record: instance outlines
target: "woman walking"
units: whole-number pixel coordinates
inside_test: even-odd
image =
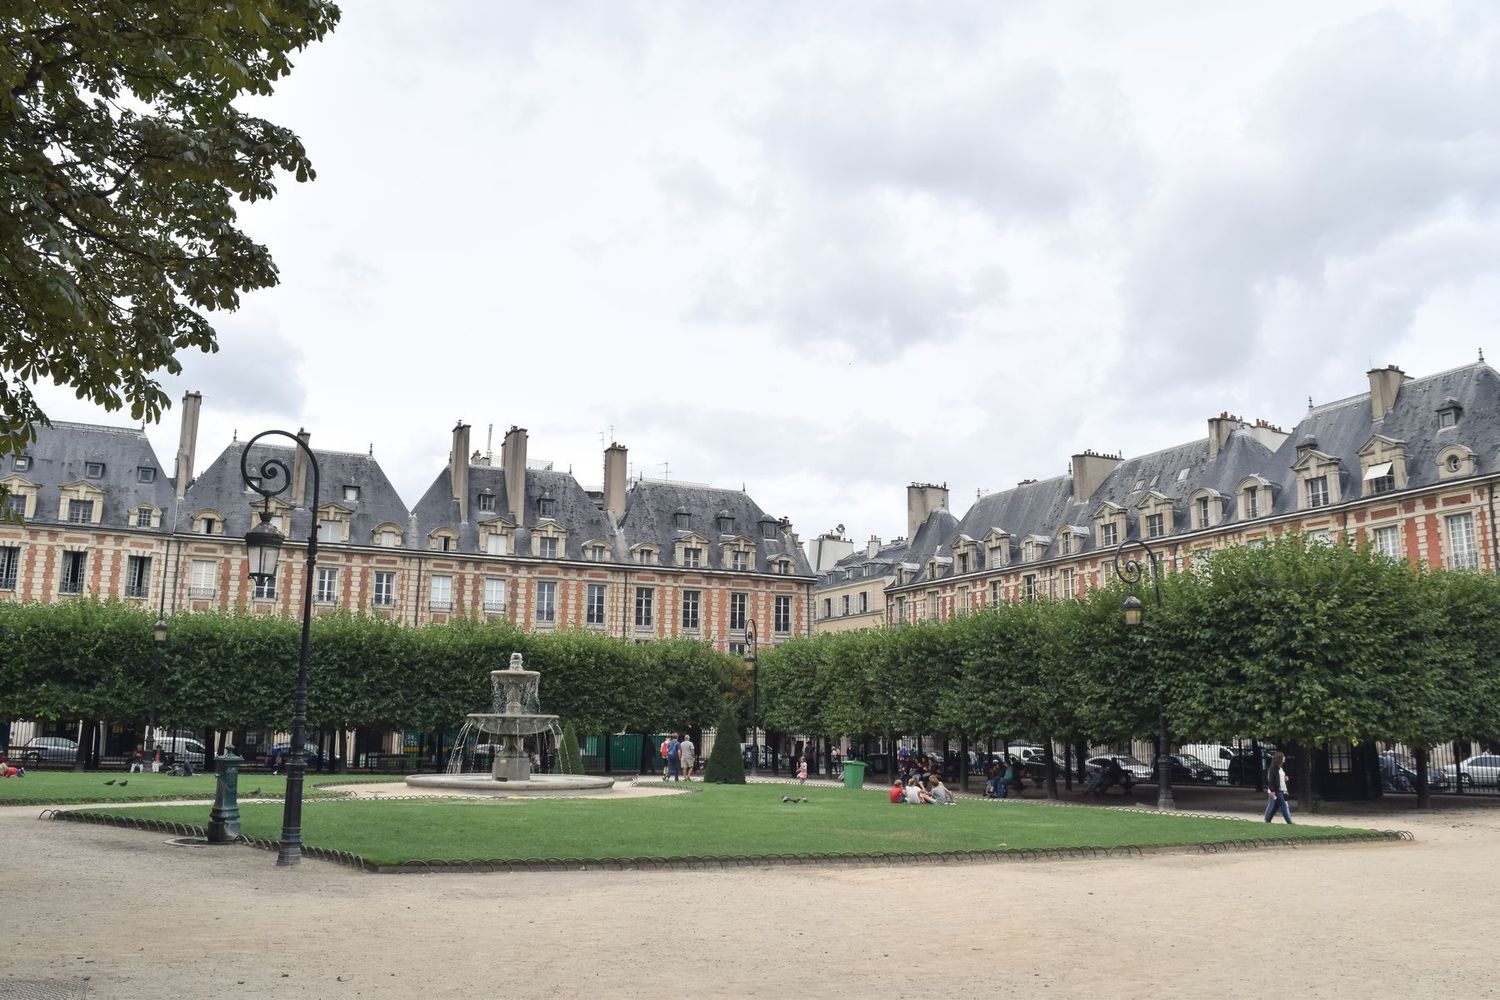
[[[1264,817],[1265,823],[1271,823],[1278,809],[1278,807],[1287,825],[1293,824],[1286,796],[1287,788],[1287,780],[1283,767],[1286,758],[1284,753],[1277,751],[1272,757],[1267,773],[1267,792],[1269,800]]]

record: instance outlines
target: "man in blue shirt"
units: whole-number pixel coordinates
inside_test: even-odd
[[[668,776],[671,780],[680,781],[680,742],[678,733],[672,733],[667,743]]]

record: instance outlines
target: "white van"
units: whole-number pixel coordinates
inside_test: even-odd
[[[198,740],[186,737],[162,736],[156,740],[155,746],[161,750],[164,762],[185,761],[197,769],[202,768],[206,759],[206,751],[204,745]]]

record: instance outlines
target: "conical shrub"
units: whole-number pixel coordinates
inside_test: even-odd
[[[743,758],[737,735],[737,723],[733,711],[726,708],[718,725],[713,747],[703,773],[704,783],[719,783],[742,784],[746,783]]]
[[[566,774],[583,774],[583,764],[575,727],[573,723],[569,722],[564,726],[558,750],[558,765],[559,773]]]

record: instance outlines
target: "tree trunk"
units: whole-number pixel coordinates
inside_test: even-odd
[[[1313,785],[1312,747],[1293,744],[1293,749],[1296,754],[1297,764],[1297,799],[1300,809],[1309,812],[1316,811],[1316,797]]]
[[[85,770],[90,756],[94,728],[92,720],[81,718],[73,769],[77,773]]]
[[[1414,754],[1417,773],[1417,809],[1430,809],[1432,804],[1429,780],[1430,749],[1424,746],[1416,749]]]
[[[960,789],[964,792],[968,791],[970,769],[969,764],[969,737],[965,734],[960,736],[959,761],[959,779]]]
[[[1056,765],[1052,747],[1052,737],[1049,735],[1044,738],[1044,762],[1046,793],[1048,800],[1058,800]]]

